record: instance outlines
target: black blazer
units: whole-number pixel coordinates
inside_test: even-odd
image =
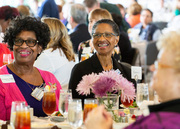
[[[73,32],[69,35],[72,42],[73,48],[75,53],[77,53],[79,44],[83,41],[89,40],[91,37],[88,31],[88,29],[87,25],[84,24],[81,24],[77,25],[77,26],[74,31],[75,32]]]
[[[84,104],[84,99],[87,98],[93,98],[95,97],[93,93],[90,93],[92,94],[86,96],[84,95],[79,95],[77,91],[76,90],[77,86],[82,79],[83,76],[86,75],[93,73],[91,72],[98,73],[99,73],[103,71],[103,69],[97,56],[96,53],[92,56],[92,57],[75,65],[73,69],[72,70],[70,79],[69,84],[69,89],[73,90],[72,91],[72,97],[74,98],[78,98],[82,99],[83,106]],[[129,64],[119,63],[112,57],[113,63],[113,68],[114,70],[119,69],[121,73],[123,76],[124,77],[135,84],[135,81],[131,79],[131,70],[129,66]]]

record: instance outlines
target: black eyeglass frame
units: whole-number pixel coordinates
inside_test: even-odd
[[[105,38],[111,38],[113,36],[119,36],[113,33],[93,33],[92,36],[93,38],[97,39],[101,37],[102,36]],[[111,36],[110,37],[106,37],[105,34],[110,34]],[[99,34],[101,36],[95,37],[94,37],[95,34]]]
[[[38,40],[30,39],[26,40],[20,39],[15,39],[14,44],[16,46],[22,46],[24,42],[25,42],[27,46],[32,47],[34,47],[39,41]],[[29,45],[28,41],[31,41],[35,44],[31,46],[32,45]],[[19,45],[16,44],[17,41],[21,41],[21,44]]]

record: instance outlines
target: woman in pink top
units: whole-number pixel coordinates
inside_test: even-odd
[[[52,73],[45,71],[40,70],[33,66],[34,62],[37,57],[47,45],[50,39],[50,34],[48,26],[35,18],[29,17],[18,17],[13,20],[7,31],[5,32],[4,39],[9,45],[11,50],[13,50],[15,59],[13,63],[7,65],[0,68],[0,104],[1,102],[0,111],[0,119],[5,120],[10,120],[10,115],[11,105],[12,101],[24,101],[34,109],[34,116],[46,116],[42,109],[42,98],[39,98],[39,96],[35,96],[32,94],[35,89],[42,90],[39,88],[43,88],[43,86],[48,84],[49,82],[54,84],[55,83],[57,84],[56,97],[56,106],[57,104],[56,110],[58,110],[59,92],[61,88],[60,84]]]

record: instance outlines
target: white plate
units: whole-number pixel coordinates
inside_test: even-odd
[[[49,119],[53,122],[63,122],[64,121],[64,117],[60,116],[53,116]]]
[[[53,127],[55,125],[51,123],[41,122],[32,122],[31,125],[31,129],[49,129]]]
[[[68,123],[69,122],[62,122],[57,124],[56,124],[58,128],[65,129],[72,129]]]

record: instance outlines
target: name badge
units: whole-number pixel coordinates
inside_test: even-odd
[[[32,96],[39,101],[41,100],[44,94],[44,90],[43,92],[42,88],[38,88],[36,87],[31,94],[31,96]]]
[[[141,80],[142,78],[142,68],[137,66],[131,66],[131,78],[137,80]]]
[[[12,74],[6,74],[4,75],[0,75],[0,78],[3,83],[15,83],[15,81]]]

